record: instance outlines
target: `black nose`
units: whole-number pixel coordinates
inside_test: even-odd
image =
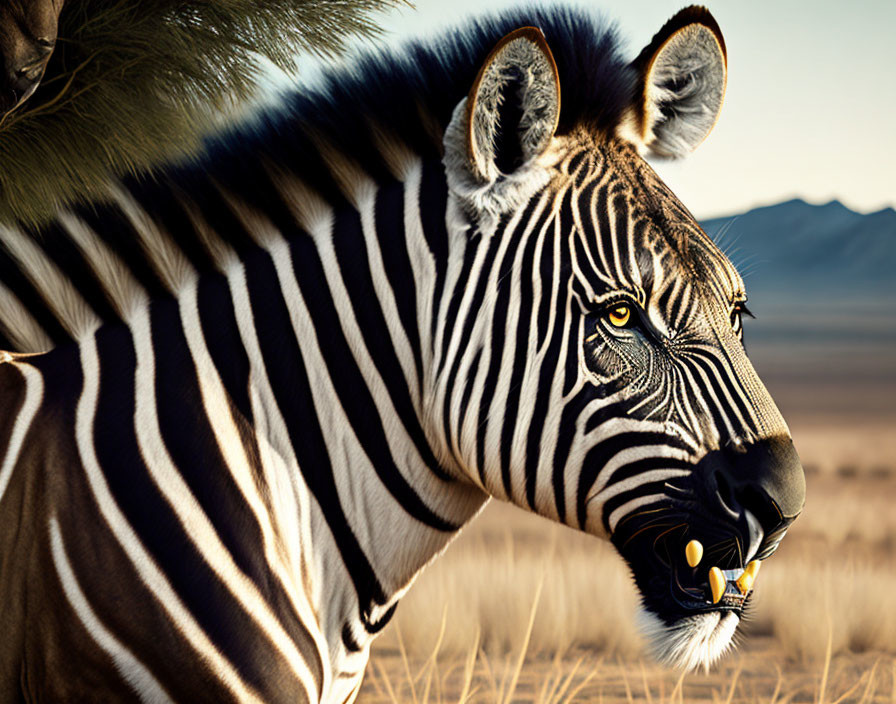
[[[766,536],[791,522],[802,510],[805,500],[805,477],[801,463],[790,437],[775,437],[750,443],[730,443],[728,447],[708,453],[699,464],[702,471],[698,473],[704,483],[705,497],[720,512],[728,515],[734,522],[740,522],[746,509],[757,519]]]

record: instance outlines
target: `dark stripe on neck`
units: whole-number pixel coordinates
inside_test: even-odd
[[[71,281],[74,288],[102,321],[119,322],[119,317],[110,304],[103,287],[97,279],[96,275],[68,234],[59,224],[50,222],[37,233],[30,232],[26,233],[42,250],[42,254],[55,263],[58,267]]]
[[[332,238],[341,277],[349,297],[353,312],[364,339],[363,343],[384,383],[404,430],[414,443],[424,464],[443,481],[451,478],[440,466],[428,444],[409,393],[408,382],[404,375],[389,332],[389,328],[378,300],[370,267],[366,241],[361,229],[360,215],[353,210],[337,214],[334,219]],[[308,292],[308,304],[316,326],[325,330],[320,346],[332,351],[340,361],[330,361],[330,354],[324,354],[333,377],[354,376],[361,387],[340,395],[347,411],[357,408],[359,422],[366,412],[379,417],[371,396],[364,391],[366,387],[346,339],[329,328],[338,326],[338,314],[329,302],[329,293],[325,280],[315,296],[303,277],[307,276],[324,276],[316,267],[297,260],[295,266],[300,286]],[[393,464],[384,433],[374,433],[365,438],[358,434],[373,461],[376,456],[388,464]],[[381,239],[395,241],[400,233],[384,232]],[[413,294],[402,290],[397,298],[413,301]],[[373,417],[361,424],[373,430]],[[409,291],[414,292],[413,281],[405,281]],[[416,310],[410,325],[416,328]],[[339,388],[341,380],[334,378],[334,385]],[[413,499],[408,504],[409,510],[415,503]],[[400,486],[400,482],[387,487]],[[426,515],[424,510],[417,517]]]
[[[261,527],[231,473],[219,448],[203,404],[196,371],[178,313],[173,303],[165,302],[152,308],[152,328],[159,427],[168,453],[239,570],[249,578],[278,617],[281,624],[297,644],[304,642],[303,652],[317,652],[315,647],[279,580],[273,574],[266,555]],[[232,417],[241,439],[248,438],[252,441],[243,447],[249,466],[233,468],[235,472],[248,472],[247,478],[260,497],[270,497],[262,503],[268,509],[273,498],[262,480],[263,475],[252,430],[243,416]],[[230,329],[233,355],[226,364],[240,366],[229,370],[243,377],[234,384],[244,394],[248,383],[248,362],[241,354],[244,348],[232,337],[235,331]],[[228,290],[222,278],[209,281],[203,297],[206,305],[211,297],[219,311],[228,307],[230,302]],[[322,664],[311,659],[308,663],[319,682],[322,675]],[[235,408],[231,400],[227,398],[229,409]],[[226,322],[226,318],[220,316],[217,322]],[[227,412],[222,408],[213,412]]]
[[[360,610],[371,601],[381,604],[386,603],[387,597],[356,537],[349,526],[339,498],[332,465],[323,436],[324,431],[314,406],[305,360],[292,328],[289,312],[283,299],[274,265],[267,253],[262,253],[246,272],[257,336],[272,391],[285,422],[300,470],[328,525],[358,597]]]
[[[587,386],[580,389],[575,398],[569,400],[562,409],[557,441],[551,463],[552,470],[551,479],[556,508],[560,521],[566,522],[565,490],[565,474],[572,444],[577,435],[576,426],[578,417],[581,413],[583,407],[591,398],[591,393]],[[535,465],[527,474],[527,495],[534,505],[537,476],[536,471],[540,449],[540,445],[532,441],[530,436],[527,449],[527,457],[534,457],[528,461]]]
[[[41,295],[24,274],[19,263],[8,254],[4,248],[0,245],[0,279],[5,287],[13,293],[25,309],[35,320],[49,337],[55,346],[71,339],[70,335],[62,326]],[[13,344],[9,347],[17,348]],[[34,350],[25,350],[29,352]]]
[[[500,373],[504,372],[502,361],[505,345],[509,342],[506,331],[513,287],[513,267],[523,235],[528,229],[538,200],[533,198],[526,206],[512,233],[500,229],[493,237],[510,240],[497,270],[497,288],[492,308],[491,351],[478,419],[477,450],[484,453],[486,433],[489,426],[489,413]],[[492,419],[492,423],[499,423],[501,428],[499,461],[502,481],[508,499],[514,499],[511,473],[510,458],[513,432],[517,417],[517,410],[514,404],[508,402],[505,412]],[[484,464],[484,456],[477,458],[479,467]],[[486,275],[490,277],[492,272],[488,271]],[[524,311],[526,306],[519,306]]]
[[[153,300],[172,297],[160,278],[153,269],[145,251],[140,244],[140,238],[125,215],[116,204],[81,206],[74,210],[75,214],[85,222],[123,261],[134,277],[146,291],[149,298]]]
[[[291,237],[292,262],[297,280],[316,331],[317,341],[336,393],[358,439],[382,484],[406,512],[426,525],[441,531],[455,531],[459,526],[435,514],[423,501],[399,470],[391,453],[380,413],[367,386],[339,324],[339,315],[330,296],[328,283],[314,242],[309,236]],[[338,248],[351,233],[360,231],[360,218],[356,211],[344,211],[336,216],[333,228],[333,239]],[[370,273],[365,260],[355,273],[359,276]]]
[[[381,183],[378,187],[375,208],[375,227],[385,273],[393,292],[398,314],[412,350],[418,382],[417,387],[418,397],[422,397],[423,389],[422,381],[423,373],[420,333],[418,327],[418,304],[415,280],[408,252],[410,244],[405,228],[404,213],[407,198],[403,184],[390,179]],[[415,201],[411,207],[419,207]]]
[[[419,192],[413,205],[419,213],[423,235],[432,254],[436,277],[434,283],[434,293],[431,305],[432,316],[429,342],[433,360],[438,360],[439,369],[443,362],[435,348],[439,322],[439,313],[445,291],[449,246],[449,238],[446,221],[448,204],[448,189],[443,165],[439,161],[423,159],[422,164]]]

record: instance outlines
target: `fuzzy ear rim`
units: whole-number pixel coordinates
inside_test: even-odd
[[[553,82],[553,93],[556,97],[554,114],[550,129],[546,131],[546,138],[540,146],[545,149],[555,133],[559,123],[560,89],[560,80],[556,62],[544,35],[538,27],[526,26],[517,29],[504,36],[495,46],[486,58],[479,70],[467,97],[465,116],[466,131],[465,140],[467,156],[472,171],[487,178],[490,170],[476,140],[475,129],[475,117],[483,80],[511,42],[522,40],[531,42],[547,61]]]
[[[669,158],[683,157],[702,143],[711,132],[718,120],[727,87],[727,48],[719,25],[706,7],[694,5],[684,8],[667,21],[632,63],[638,75],[638,88],[633,112],[636,125],[636,134],[641,144],[657,156]],[[713,87],[711,94],[707,94],[705,101],[713,112],[710,118],[701,120],[699,125],[692,125],[687,139],[668,138],[668,134],[675,123],[686,119],[677,117],[666,119],[661,110],[659,96],[662,89],[658,89],[656,83],[658,69],[668,54],[684,41],[693,43],[702,42],[715,52],[716,67],[721,73],[721,78]]]

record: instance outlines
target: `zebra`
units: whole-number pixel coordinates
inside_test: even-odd
[[[747,602],[759,564],[771,554],[804,504],[805,479],[786,425],[745,354],[741,318],[748,313],[744,285],[735,269],[641,156],[679,157],[701,143],[716,122],[726,83],[726,49],[718,25],[706,9],[690,6],[672,17],[633,61],[623,59],[614,29],[576,9],[512,10],[394,56],[370,55],[328,77],[317,92],[298,92],[210,139],[197,159],[111,182],[105,200],[68,206],[41,227],[0,227],[0,323],[5,348],[0,365],[0,692],[4,701],[352,701],[357,695],[372,644],[421,570],[495,497],[612,542],[631,567],[651,648],[661,660],[685,668],[708,666],[726,650]]]

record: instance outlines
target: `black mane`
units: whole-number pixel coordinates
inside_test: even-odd
[[[632,103],[636,85],[633,71],[621,56],[615,29],[583,11],[568,8],[542,9],[529,8],[507,11],[495,16],[465,23],[439,39],[427,42],[416,41],[397,52],[368,53],[356,60],[350,68],[331,70],[313,90],[301,89],[285,96],[281,105],[258,114],[246,124],[213,137],[207,142],[205,154],[186,171],[198,170],[239,193],[244,191],[249,163],[267,162],[286,166],[332,202],[338,194],[319,153],[320,137],[377,180],[389,177],[372,131],[374,125],[425,158],[440,155],[441,137],[458,102],[466,96],[484,59],[503,36],[522,26],[541,28],[555,57],[561,80],[561,109],[558,133],[562,134],[583,123],[593,130],[608,131],[617,126],[625,109]],[[308,134],[316,134],[317,144]]]
[[[541,28],[556,60],[561,79],[561,110],[558,132],[562,134],[581,124],[602,132],[613,130],[632,101],[636,87],[634,72],[620,56],[615,31],[582,11],[566,9],[540,10],[511,10],[489,19],[470,22],[434,41],[413,43],[398,53],[367,54],[347,69],[330,70],[315,89],[298,88],[273,107],[264,108],[246,122],[207,138],[200,155],[187,162],[166,165],[123,180],[124,189],[171,236],[198,272],[215,270],[216,264],[196,232],[192,214],[198,212],[209,227],[239,253],[256,247],[251,234],[240,225],[228,196],[238,196],[239,201],[261,213],[285,233],[295,229],[297,223],[272,182],[272,166],[289,172],[339,210],[347,201],[320,147],[337,151],[382,185],[394,180],[374,134],[379,129],[424,159],[424,179],[444,179],[441,164],[442,135],[457,104],[466,96],[483,61],[502,36],[524,25]],[[93,201],[70,209],[119,255],[152,299],[172,295],[149,262],[130,221],[117,205]],[[59,223],[23,229],[61,269],[103,321],[117,320],[89,265]],[[13,292],[56,345],[70,337],[11,255],[0,250],[0,281]],[[445,219],[437,204],[425,217]],[[0,346],[13,347],[0,330]]]

